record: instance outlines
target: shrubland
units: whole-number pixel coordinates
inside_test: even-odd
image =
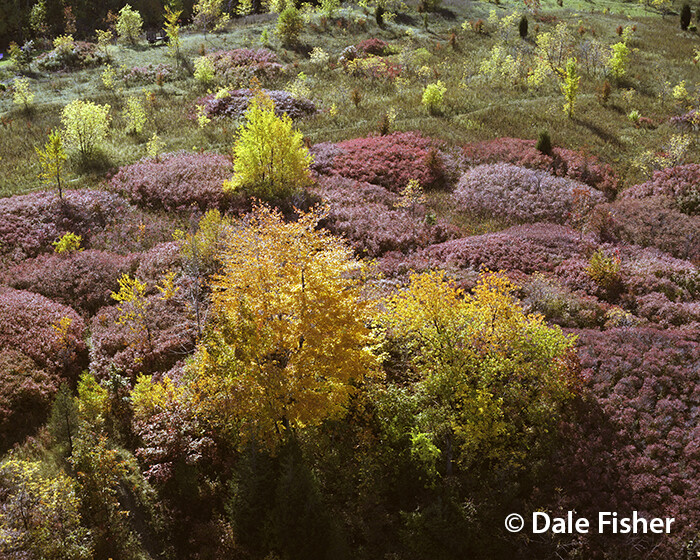
[[[227,3],[217,0],[86,4],[43,0],[0,5],[0,41],[15,40],[0,63],[0,497],[0,556],[14,559],[73,558],[419,559],[510,558],[688,559],[698,554],[698,357],[700,320],[697,27],[681,2],[560,2],[321,1],[317,6],[284,1]],[[594,517],[602,510],[676,518],[677,531],[628,539],[607,535],[510,535],[501,528],[507,513],[536,511]],[[163,25],[170,44],[147,43]]]

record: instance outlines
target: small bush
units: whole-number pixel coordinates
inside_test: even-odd
[[[64,128],[63,136],[68,146],[77,150],[83,158],[88,159],[94,156],[101,143],[107,135],[109,124],[109,112],[111,108],[109,105],[97,105],[90,101],[85,101],[77,99],[65,106],[62,113],[61,121]]]
[[[428,84],[425,89],[422,96],[422,103],[430,115],[441,114],[444,104],[444,95],[447,89],[439,79],[438,82],[432,84]]]
[[[544,130],[539,133],[539,134],[536,146],[535,146],[538,151],[545,155],[550,156],[552,155],[552,145],[550,136],[548,131]]]
[[[36,60],[37,67],[41,70],[46,71],[51,71],[72,70],[84,68],[89,68],[105,64],[109,61],[109,57],[104,52],[100,52],[95,44],[79,41],[75,41],[69,44],[64,42],[65,46],[61,46],[40,55]],[[70,49],[65,47],[69,45]]]
[[[281,39],[284,44],[293,46],[297,44],[304,24],[301,16],[298,10],[292,5],[290,5],[279,14],[277,22],[276,30]]]
[[[282,72],[284,67],[279,62],[275,53],[265,48],[257,49],[249,49],[241,48],[228,51],[215,51],[205,56],[212,61],[216,77],[224,83],[230,84],[243,83],[248,84],[253,77],[259,80],[268,80],[278,77]]]
[[[610,290],[619,287],[622,279],[620,272],[621,258],[616,254],[608,254],[600,248],[594,252],[589,261],[589,264],[586,270],[593,280],[600,286],[605,289]]]
[[[361,54],[365,55],[382,56],[388,53],[389,44],[381,39],[371,38],[362,41],[356,45],[356,51]]]
[[[205,56],[201,56],[195,60],[194,66],[195,66],[194,76],[195,80],[204,86],[207,86],[214,82],[215,76],[214,64],[211,59]]]

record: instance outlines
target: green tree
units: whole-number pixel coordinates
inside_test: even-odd
[[[618,79],[625,75],[630,52],[629,49],[624,42],[618,42],[611,47],[611,55],[607,62],[607,65],[611,74],[614,78]]]
[[[73,444],[76,436],[79,423],[78,414],[78,406],[76,400],[73,396],[69,386],[65,383],[61,385],[51,409],[48,424],[48,429],[53,441],[66,456],[71,456],[73,452]]]
[[[252,101],[246,115],[246,123],[242,124],[234,150],[234,177],[224,184],[224,190],[243,190],[253,196],[269,200],[288,194],[311,183],[309,167],[313,159],[304,145],[302,134],[293,129],[292,122],[288,115],[278,117],[275,113],[273,100],[262,94],[258,94]]]
[[[578,74],[576,63],[576,59],[570,57],[567,61],[565,74],[560,84],[560,87],[565,99],[564,110],[569,118],[572,118],[575,103],[577,96],[581,77]]]
[[[179,19],[182,13],[182,10],[177,10],[173,11],[170,6],[165,6],[164,17],[164,28],[169,40],[168,41],[168,48],[170,53],[176,60],[179,66],[180,60],[180,52],[181,44]]]
[[[230,18],[229,14],[223,11],[224,0],[199,0],[193,7],[194,18],[193,23],[196,27],[203,30],[205,34],[209,31],[218,31],[223,30]]]
[[[55,183],[58,190],[59,196],[62,200],[62,188],[61,179],[63,172],[64,166],[67,156],[63,148],[63,144],[61,136],[58,130],[54,130],[49,134],[49,138],[43,150],[38,147],[35,148],[38,156],[41,169],[40,178],[47,184]]]
[[[293,4],[285,8],[279,15],[276,27],[276,31],[285,45],[293,46],[297,44],[304,24],[298,9]]]
[[[117,34],[122,41],[128,41],[130,44],[135,45],[142,29],[143,21],[139,12],[133,9],[130,4],[126,4],[119,12],[116,28]]]
[[[95,155],[95,151],[106,137],[109,125],[109,112],[111,108],[109,105],[98,105],[90,101],[84,101],[79,99],[73,101],[64,107],[61,119],[63,127],[63,136],[68,146],[77,150],[84,159],[89,159]]]
[[[545,442],[554,430],[563,403],[572,396],[576,381],[571,362],[574,338],[563,334],[560,329],[548,327],[541,316],[526,314],[511,295],[515,288],[504,276],[491,273],[483,276],[470,296],[445,279],[444,272],[431,272],[421,275],[412,275],[409,287],[387,299],[381,320],[389,338],[405,352],[418,380],[408,391],[416,402],[412,439],[416,456],[433,457],[430,442],[441,449],[446,471],[450,475],[455,458],[464,469],[493,460],[521,469],[525,467],[530,453]]]

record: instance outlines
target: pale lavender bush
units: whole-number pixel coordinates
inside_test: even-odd
[[[543,171],[533,170],[505,163],[478,165],[464,173],[459,181],[454,195],[455,203],[461,210],[477,215],[495,216],[502,217],[518,222],[528,222],[549,221],[561,224],[569,223],[574,210],[586,215],[596,204],[605,201],[602,193],[580,182],[566,178],[553,176]],[[574,207],[577,199],[578,207]]]

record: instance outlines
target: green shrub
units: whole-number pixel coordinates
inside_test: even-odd
[[[439,79],[437,83],[427,85],[423,93],[422,99],[422,103],[431,115],[438,114],[441,112],[444,104],[444,95],[447,89]]]
[[[17,105],[22,106],[26,113],[29,111],[30,106],[33,102],[35,95],[31,90],[29,84],[29,80],[26,78],[15,78],[13,86],[14,91],[13,98],[13,102]]]
[[[536,149],[542,153],[546,155],[552,155],[552,148],[551,139],[548,131],[545,130],[540,131],[536,145]]]
[[[147,119],[144,107],[142,101],[138,98],[134,96],[130,96],[127,100],[126,117],[127,124],[126,129],[128,134],[132,134],[137,135],[142,133],[146,124]]]
[[[116,26],[117,34],[122,41],[127,41],[132,45],[136,44],[137,39],[141,32],[143,21],[138,11],[133,10],[129,4],[127,4],[119,11],[119,15]]]
[[[58,240],[52,243],[55,253],[60,254],[82,251],[81,245],[82,237],[71,232],[67,232]]]
[[[98,105],[90,101],[78,100],[71,101],[63,110],[61,120],[64,130],[63,135],[68,146],[76,149],[84,159],[91,159],[99,145],[106,137],[110,121],[109,114],[111,107],[107,105]]]
[[[197,81],[205,86],[211,84],[215,78],[215,70],[213,61],[209,58],[205,56],[202,56],[195,60],[195,69],[194,76]]]
[[[299,38],[299,36],[303,28],[303,20],[298,10],[292,5],[284,9],[279,15],[276,28],[276,32],[280,37],[283,43],[287,45],[297,45]]]

